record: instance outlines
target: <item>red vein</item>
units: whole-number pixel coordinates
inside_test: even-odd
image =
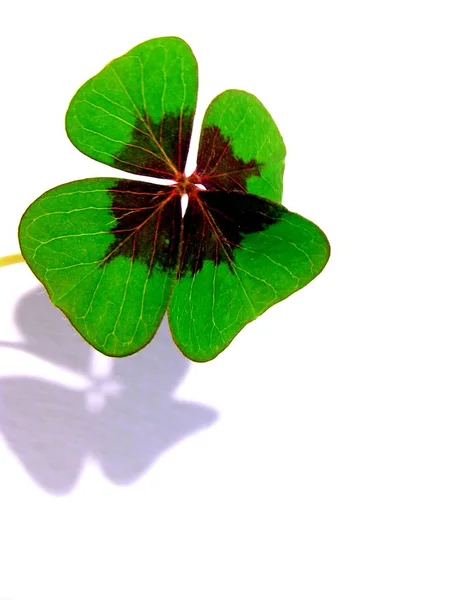
[[[220,132],[219,127],[216,127],[214,138],[211,144],[210,149],[210,153],[207,161],[204,167],[202,169],[201,167],[201,172],[206,173],[212,159],[213,158],[214,150],[216,143],[217,138]],[[204,148],[202,148],[201,153],[202,154],[201,158],[200,163],[203,158]]]
[[[182,137],[183,133],[182,129],[183,123],[183,113],[181,110],[179,117],[179,123],[178,144],[178,154],[177,167],[178,171],[180,171],[182,162]]]

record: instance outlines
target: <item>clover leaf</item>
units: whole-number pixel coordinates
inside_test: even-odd
[[[26,210],[19,227],[20,247],[25,260],[47,290],[53,303],[63,311],[80,334],[96,349],[109,356],[127,356],[140,350],[152,339],[166,311],[172,335],[180,350],[191,360],[207,361],[221,353],[244,326],[273,305],[306,285],[323,270],[331,252],[326,236],[315,224],[281,206],[285,146],[273,119],[258,99],[245,91],[227,90],[214,99],[207,110],[202,125],[196,170],[189,177],[184,172],[197,99],[197,63],[189,46],[180,38],[168,37],[146,41],[112,62],[80,88],[70,103],[66,118],[66,129],[71,142],[83,153],[101,162],[136,175],[166,179],[166,184],[117,178],[94,178],[67,183],[45,193]],[[188,194],[187,212],[182,216],[181,197]]]

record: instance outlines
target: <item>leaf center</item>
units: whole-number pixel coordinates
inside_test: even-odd
[[[176,177],[176,182],[175,186],[181,196],[183,195],[196,196],[198,191],[202,189],[198,184],[197,179],[195,175],[188,177],[183,173],[179,173]]]

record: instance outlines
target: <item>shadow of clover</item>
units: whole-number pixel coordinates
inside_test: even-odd
[[[67,493],[76,485],[85,460],[90,456],[97,460],[106,476],[114,483],[124,485],[134,482],[166,451],[183,439],[211,425],[219,416],[211,408],[198,404],[176,400],[173,394],[188,370],[189,361],[181,355],[172,341],[167,323],[163,322],[153,341],[138,354],[122,359],[112,359],[112,373],[104,379],[91,373],[92,350],[74,331],[69,323],[40,290],[35,290],[21,299],[16,309],[16,320],[25,341],[16,343],[0,343],[4,347],[21,350],[82,375],[89,380],[89,389],[75,390],[63,384],[26,376],[0,377],[0,431],[34,480],[49,492],[56,494]],[[104,399],[100,410],[90,410],[88,396],[96,391]]]

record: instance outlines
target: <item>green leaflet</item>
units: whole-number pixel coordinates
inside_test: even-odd
[[[259,316],[268,308],[304,286],[321,272],[329,257],[329,244],[323,232],[313,223],[275,203],[253,196],[236,193],[210,193],[202,192],[198,199],[190,202],[183,225],[192,234],[184,236],[179,279],[175,286],[169,307],[169,323],[176,343],[185,354],[197,361],[209,360],[221,352],[245,325]]]
[[[60,308],[83,337],[99,351],[112,356],[126,356],[139,350],[151,340],[167,310],[174,339],[182,352],[192,360],[207,361],[219,354],[243,327],[273,305],[305,285],[323,270],[331,251],[324,233],[314,224],[281,206],[285,147],[275,122],[258,99],[242,90],[227,90],[212,101],[203,120],[196,171],[188,178],[184,172],[197,96],[197,63],[188,45],[178,38],[161,38],[147,41],[112,62],[80,88],[69,106],[65,124],[70,139],[79,150],[102,162],[135,174],[165,178],[166,185],[123,179],[98,178],[72,182],[46,192],[27,209],[20,223],[19,236],[23,257],[46,288],[53,303]],[[188,193],[189,205],[182,219],[180,198]]]
[[[184,169],[187,156],[196,104],[198,81],[196,60],[190,48],[182,39],[172,37],[156,39],[140,44],[125,55],[113,61],[94,77],[82,86],[71,101],[66,117],[66,129],[71,142],[86,155],[122,170],[141,175],[173,179]]]
[[[125,356],[138,351],[149,342],[155,333],[165,312],[176,274],[177,268],[181,217],[180,197],[175,190],[142,182],[103,178],[72,182],[48,191],[31,205],[21,220],[19,231],[23,256],[48,291],[52,302],[64,312],[77,330],[90,344],[103,353],[114,356]]]
[[[214,99],[207,110],[203,121],[196,172],[206,189],[250,193],[278,202],[282,201],[282,183],[286,150],[281,135],[270,114],[259,100],[251,94],[238,90],[227,90]]]

